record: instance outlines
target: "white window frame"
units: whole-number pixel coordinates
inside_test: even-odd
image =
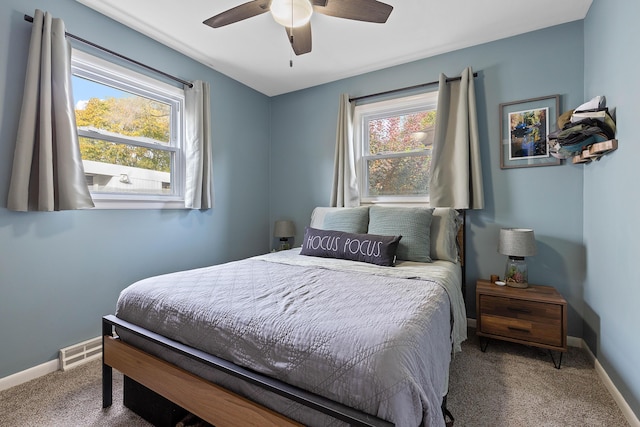
[[[185,192],[185,174],[184,135],[185,123],[184,110],[185,98],[184,89],[173,86],[161,81],[76,49],[72,49],[72,74],[87,79],[138,95],[171,105],[171,119],[170,140],[166,150],[172,152],[174,156],[171,173],[172,193],[167,195],[155,194],[136,194],[109,192],[90,192],[97,209],[168,209],[185,208],[184,196]],[[157,149],[157,145],[146,142],[144,138],[124,138],[107,132],[90,129],[78,129],[78,137],[100,138],[104,140]]]
[[[368,120],[376,119],[427,110],[437,109],[438,91],[434,91],[405,97],[358,105],[354,108],[354,138],[356,166],[361,205],[376,204],[407,204],[420,206],[429,204],[429,196],[368,196],[368,175],[367,160],[374,159],[392,158],[422,155],[431,151],[430,149],[405,153],[393,153],[368,156]]]

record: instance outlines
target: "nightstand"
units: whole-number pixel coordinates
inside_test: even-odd
[[[479,280],[476,284],[476,334],[481,338],[480,342],[482,352],[486,351],[489,339],[498,339],[548,349],[555,367],[560,370],[563,353],[567,351],[567,302],[557,290],[551,286],[531,285],[527,288],[522,289],[496,285],[486,280]],[[551,351],[559,351],[560,355],[557,363]]]

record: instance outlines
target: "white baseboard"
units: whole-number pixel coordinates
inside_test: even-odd
[[[19,385],[47,374],[57,371],[59,368],[59,359],[55,359],[36,366],[0,379],[0,391]]]
[[[582,338],[567,336],[567,346],[576,347],[584,349],[593,362],[595,370],[606,388],[609,392],[618,406],[631,427],[640,427],[640,421],[610,378],[596,357],[595,357],[586,343]],[[467,318],[467,323],[468,327],[476,328],[476,319]]]
[[[569,336],[567,338],[567,345],[571,347],[586,348],[588,349],[582,338],[581,338]]]
[[[576,338],[581,341],[581,347],[586,350],[587,353],[594,363],[594,367],[598,375],[618,406],[631,427],[640,427],[640,421],[612,381],[598,360],[593,354],[584,340]]]

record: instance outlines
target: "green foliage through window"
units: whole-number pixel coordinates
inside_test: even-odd
[[[166,172],[170,172],[171,162],[171,155],[168,151],[150,149],[145,147],[140,147],[83,137],[79,137],[80,148],[83,160],[87,160],[123,166],[133,167],[156,171]]]
[[[422,196],[428,194],[428,185],[431,154],[429,149],[433,142],[433,131],[435,123],[436,111],[432,110],[390,116],[368,120],[368,152],[365,156],[367,168],[368,196]]]
[[[81,128],[92,128],[125,136],[147,138],[155,143],[167,146],[170,140],[170,106],[156,101],[137,96],[119,98],[108,98],[104,100],[93,98],[89,99],[83,107],[75,109],[77,126]],[[169,152],[149,148],[98,140],[99,139],[80,138],[80,147],[83,160],[88,160],[135,167],[158,171],[169,172],[171,156]]]

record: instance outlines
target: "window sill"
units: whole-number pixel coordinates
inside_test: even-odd
[[[123,198],[106,198],[92,195],[95,207],[92,209],[103,209],[124,210],[128,209],[132,210],[161,209],[186,209],[185,206],[184,200],[178,199],[166,199],[150,198],[146,199],[136,198],[135,199],[122,197]]]
[[[368,205],[375,205],[396,206],[419,207],[429,207],[430,203],[428,198],[421,198],[423,199],[415,198],[387,198],[383,199],[361,199],[359,204],[363,206]]]

